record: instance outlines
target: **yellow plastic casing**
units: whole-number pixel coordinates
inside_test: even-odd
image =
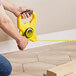
[[[33,11],[32,17],[31,21],[25,23],[21,22],[22,17],[20,13],[17,19],[17,26],[19,29],[20,34],[23,36],[24,32],[28,29],[26,28],[30,28],[30,26],[33,30],[33,35],[29,38],[28,39],[28,40],[33,42],[37,41],[37,37],[35,33],[36,31],[35,27],[37,23],[37,17],[35,12]]]

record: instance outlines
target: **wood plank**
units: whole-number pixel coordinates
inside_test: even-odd
[[[43,76],[48,76],[45,74],[43,74]]]
[[[69,62],[69,63],[58,66],[56,68],[50,69],[47,71],[47,75],[50,76],[63,76],[71,73],[75,71],[76,71],[76,61],[73,61]]]

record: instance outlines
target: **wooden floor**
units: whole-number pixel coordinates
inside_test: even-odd
[[[63,43],[52,45],[45,46],[32,49],[29,49],[22,52],[21,51],[13,53],[5,54],[4,55],[11,63],[13,67],[13,70],[11,76],[43,76],[43,72],[44,74],[46,70],[49,69],[50,69],[57,66],[68,62],[72,60],[76,60],[76,42],[67,42]]]

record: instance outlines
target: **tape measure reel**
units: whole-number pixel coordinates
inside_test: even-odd
[[[26,29],[23,35],[24,36],[26,36],[26,38],[31,38],[32,37],[34,32],[33,28],[30,27]]]
[[[17,20],[17,26],[19,29],[19,31],[21,35],[26,37],[26,39],[27,37],[29,41],[33,41],[33,42],[37,41],[37,37],[35,33],[36,31],[35,27],[37,22],[36,13],[33,11],[28,11],[30,10],[22,12],[18,17]],[[32,14],[32,18],[31,21],[25,23],[21,22],[22,17],[21,16],[22,13],[23,13],[27,14],[25,13]]]

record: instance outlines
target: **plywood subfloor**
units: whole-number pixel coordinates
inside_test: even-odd
[[[67,42],[63,43],[52,45],[45,46],[32,49],[30,49],[26,50],[13,53],[5,54],[4,55],[11,63],[13,67],[13,70],[11,76],[43,76],[43,73],[45,73],[47,69],[50,69],[57,66],[68,62],[72,60],[76,60],[76,42]],[[73,76],[72,74],[71,76]]]

